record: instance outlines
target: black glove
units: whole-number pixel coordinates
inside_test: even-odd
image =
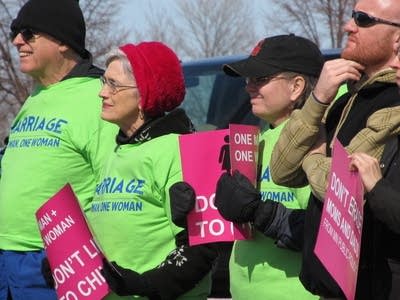
[[[44,278],[46,283],[50,288],[54,288],[55,286],[54,278],[53,278],[49,262],[47,257],[44,257],[41,264],[41,272]]]
[[[215,204],[219,212],[226,220],[243,223],[246,222],[253,221],[255,212],[261,202],[260,194],[254,187],[248,179],[238,171],[234,171],[232,176],[228,173],[222,174],[217,183],[215,199]]]
[[[213,264],[218,254],[218,251],[215,245],[207,244],[203,244],[189,247],[188,245],[180,245],[168,254],[164,261],[160,263],[158,267],[151,269],[141,274],[145,276],[151,287],[155,289],[162,300],[173,300],[194,288],[212,269]]]
[[[240,173],[239,171],[235,170],[232,176],[227,173],[222,174],[217,183],[217,186],[215,200],[215,205],[220,213],[226,220],[240,223],[253,222],[256,228],[262,231],[271,223],[275,215],[276,208],[278,203],[271,201],[263,202],[259,193],[251,183],[248,178]]]
[[[135,295],[146,296],[152,299],[157,299],[156,292],[152,289],[147,281],[146,277],[132,270],[123,268],[119,266],[116,262],[111,262],[112,266],[110,266],[110,263],[103,259],[103,268],[101,271],[101,273],[107,282],[109,286],[117,295],[122,296]]]
[[[172,220],[174,224],[180,227],[187,228],[187,214],[194,208],[196,199],[196,195],[194,190],[188,183],[184,182],[177,182],[170,187],[169,191],[170,197],[170,201]]]

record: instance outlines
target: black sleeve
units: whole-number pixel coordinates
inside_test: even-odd
[[[198,282],[202,279],[211,271],[214,261],[218,255],[218,247],[215,243],[192,246],[188,246],[187,243],[183,243],[177,242],[177,246],[158,267],[142,274],[147,280],[149,284],[156,290],[158,295],[164,300],[171,299],[175,299],[179,296],[194,288]],[[182,235],[187,235],[185,230],[178,235],[178,241]]]
[[[270,208],[263,218],[263,214],[263,210],[257,211],[257,219],[271,219],[271,222],[263,223],[262,226],[256,224],[256,228],[266,236],[275,239],[277,247],[285,248],[297,251],[301,251],[303,244],[305,210],[301,209],[289,209],[280,203],[268,200],[267,200],[264,205],[274,206],[273,214],[272,217],[267,215],[270,214]]]
[[[392,230],[397,233],[400,233],[400,191],[393,188],[393,184],[383,177],[381,180],[379,180],[371,191],[365,195],[368,204],[371,209],[376,217],[378,219],[388,226]]]

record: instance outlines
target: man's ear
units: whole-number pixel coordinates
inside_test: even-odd
[[[397,30],[394,36],[395,38],[395,43],[400,43],[400,30]]]
[[[78,59],[79,59],[79,54],[78,54],[68,46],[65,44],[61,42],[59,42],[59,50],[61,54],[62,52],[65,56],[75,60]]]
[[[302,94],[305,88],[306,84],[305,79],[301,76],[296,76],[291,80],[290,85],[290,89],[291,93],[290,98],[292,101],[297,101]]]
[[[70,47],[65,44],[62,42],[57,40],[57,42],[59,45],[59,51],[63,53],[66,53],[69,49],[70,51]]]

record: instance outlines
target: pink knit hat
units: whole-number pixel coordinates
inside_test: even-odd
[[[165,112],[169,112],[181,104],[185,95],[185,89],[183,73],[179,60],[174,52],[168,47],[162,43],[158,42],[143,42],[136,45],[130,44],[123,45],[120,48],[126,55],[132,67],[134,77],[135,77],[141,98],[141,105],[146,115],[151,117],[161,115]]]

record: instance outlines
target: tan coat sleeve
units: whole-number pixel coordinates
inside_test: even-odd
[[[400,106],[395,106],[397,107],[385,108],[377,111],[368,118],[366,128],[363,129],[354,137],[346,148],[347,152],[350,154],[357,152],[364,152],[380,160],[382,155],[385,144],[390,137],[400,133]],[[330,168],[331,162],[331,158],[320,154],[313,154],[311,155],[306,155],[302,164],[303,169],[313,192],[319,199],[323,200],[327,184],[327,178]]]
[[[324,105],[316,101],[311,94],[302,109],[293,111],[289,120],[283,129],[277,143],[274,146],[270,163],[270,168],[272,179],[277,184],[292,187],[300,187],[308,184],[307,178],[302,168],[302,163],[304,158],[316,141],[318,137],[318,133],[322,123],[322,120],[328,105]]]

